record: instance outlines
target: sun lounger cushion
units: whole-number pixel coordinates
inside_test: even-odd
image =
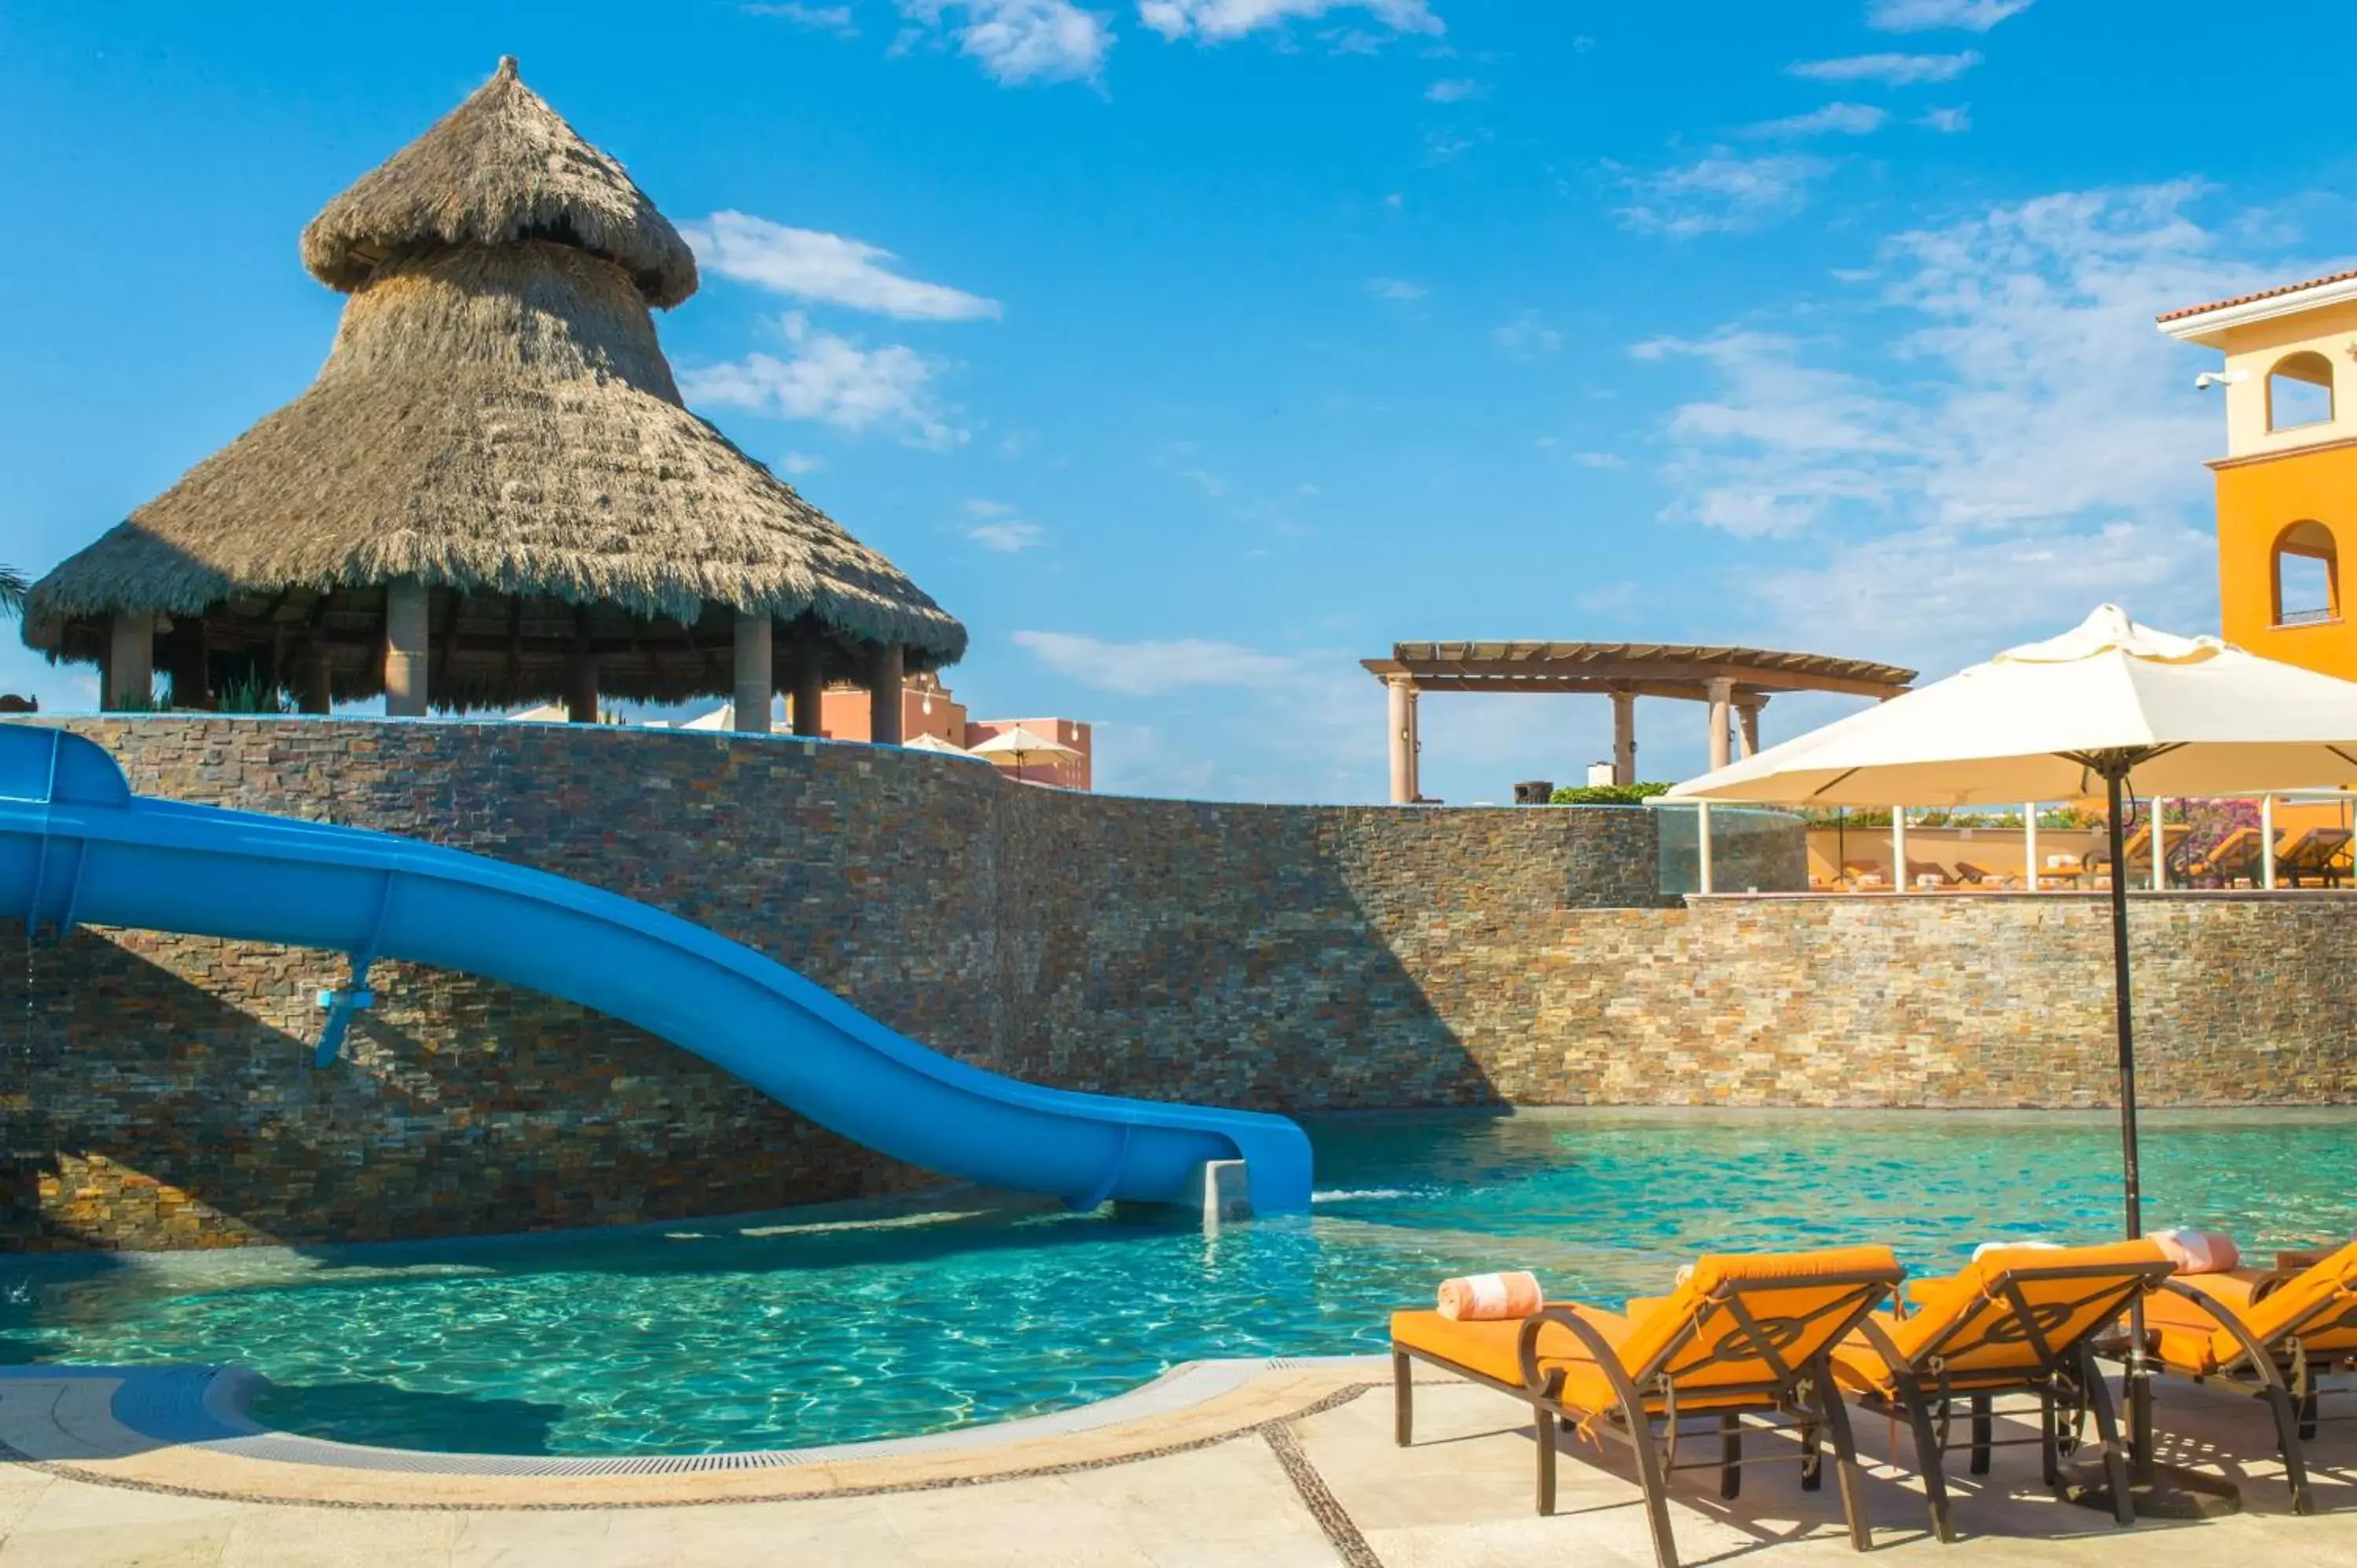
[[[2011,1273],[2050,1347],[2061,1348],[2115,1318],[2122,1302],[2102,1294],[2100,1278],[2039,1279],[2035,1270],[2147,1265],[2165,1261],[2158,1245],[2148,1239],[2091,1247],[2057,1249],[2042,1243],[1985,1249],[1957,1275],[1910,1282],[1910,1315],[1878,1314],[1875,1321],[1903,1358],[1912,1359],[1938,1343],[1949,1378],[1965,1388],[1975,1379],[2000,1380],[2037,1366],[2036,1348],[2017,1326],[2011,1304],[1995,1288],[2001,1275]],[[1896,1380],[1893,1369],[1863,1335],[1854,1335],[1833,1352],[1836,1372],[1855,1386],[1889,1391]]]
[[[1890,1248],[1869,1246],[1801,1253],[1703,1256],[1690,1277],[1665,1297],[1644,1299],[1627,1316],[1587,1306],[1570,1307],[1600,1333],[1630,1373],[1661,1363],[1677,1383],[1681,1410],[1757,1402],[1756,1386],[1768,1375],[1732,1315],[1710,1300],[1719,1290],[1739,1288],[1755,1320],[1808,1319],[1852,1288],[1819,1284],[1780,1287],[1779,1282],[1845,1274],[1881,1275],[1895,1284],[1901,1272]],[[1456,1323],[1434,1312],[1402,1312],[1391,1318],[1394,1340],[1498,1380],[1520,1385],[1517,1321]],[[1544,1325],[1536,1345],[1542,1373],[1563,1373],[1562,1402],[1575,1408],[1603,1411],[1618,1403],[1612,1385],[1568,1329]],[[1838,1313],[1813,1317],[1802,1337],[1777,1346],[1790,1366],[1813,1359],[1840,1324]],[[1714,1384],[1752,1385],[1750,1391],[1713,1399]],[[1682,1341],[1690,1323],[1700,1329]]]
[[[2339,1296],[2341,1310],[2326,1312],[2300,1329],[2300,1337],[2313,1354],[2357,1353],[2357,1243],[2351,1243],[2306,1270],[2261,1292],[2276,1278],[2260,1269],[2202,1276],[2190,1283],[2236,1316],[2263,1345],[2270,1345],[2320,1304]],[[2156,1334],[2156,1349],[2166,1365],[2183,1371],[2203,1374],[2233,1363],[2241,1353],[2239,1343],[2202,1305],[2168,1292],[2147,1299],[2147,1326]]]
[[[1528,1272],[1509,1272],[1453,1278],[1444,1281],[1437,1289],[1437,1310],[1442,1316],[1458,1321],[1486,1321],[1524,1317],[1538,1310],[1544,1301],[1536,1277]]]
[[[1497,1380],[1521,1385],[1523,1378],[1516,1353],[1522,1324],[1517,1320],[1454,1320],[1436,1311],[1405,1311],[1393,1314],[1391,1326],[1394,1340]],[[1542,1326],[1536,1347],[1543,1372],[1581,1366],[1593,1372],[1592,1359],[1571,1330],[1555,1324]],[[1618,1347],[1627,1339],[1631,1326],[1629,1318],[1604,1309],[1563,1303],[1547,1304],[1575,1313],[1598,1329],[1608,1344]]]

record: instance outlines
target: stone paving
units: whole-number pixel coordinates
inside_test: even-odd
[[[1640,1568],[1652,1561],[1637,1493],[1625,1465],[1566,1438],[1559,1513],[1543,1520],[1531,1511],[1532,1434],[1516,1403],[1487,1390],[1438,1379],[1418,1389],[1418,1443],[1395,1448],[1380,1362],[1276,1370],[1196,1409],[1045,1442],[975,1447],[947,1466],[939,1455],[773,1470],[588,1481],[413,1476],[236,1461],[191,1446],[158,1448],[114,1427],[30,1368],[0,1383],[0,1442],[35,1458],[0,1465],[0,1564],[60,1568],[247,1568],[295,1564],[367,1568],[777,1563],[1101,1564],[1141,1568],[1527,1568],[1544,1562]],[[2313,1452],[2319,1514],[2292,1518],[2259,1407],[2218,1391],[2170,1384],[2160,1414],[2169,1456],[2234,1476],[2246,1488],[2243,1515],[2202,1523],[2145,1522],[2129,1530],[2045,1495],[2029,1450],[2001,1449],[1991,1477],[1954,1477],[1960,1545],[1932,1542],[1907,1470],[1888,1464],[1890,1433],[1880,1420],[1859,1421],[1877,1553],[1928,1563],[2357,1565],[2357,1456],[2330,1426]],[[1741,1499],[1720,1502],[1710,1473],[1686,1475],[1673,1491],[1674,1525],[1685,1563],[1805,1566],[1852,1562],[1833,1488],[1803,1494],[1792,1471],[1766,1466],[1749,1473]],[[314,1502],[256,1500],[310,1468]]]

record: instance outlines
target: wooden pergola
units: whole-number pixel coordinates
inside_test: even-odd
[[[1613,773],[1616,783],[1637,782],[1634,703],[1641,696],[1706,703],[1713,768],[1759,749],[1759,713],[1775,693],[1803,691],[1829,692],[1886,700],[1910,688],[1916,671],[1875,662],[1810,654],[1735,647],[1635,643],[1505,641],[1396,643],[1389,658],[1362,660],[1363,667],[1389,689],[1391,799],[1396,804],[1419,801],[1417,701],[1423,692],[1570,693],[1609,696],[1614,711]],[[1738,739],[1730,739],[1730,717],[1737,721]]]

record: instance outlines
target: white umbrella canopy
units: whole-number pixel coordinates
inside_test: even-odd
[[[2110,768],[2125,764],[2140,791],[2164,797],[2261,794],[2332,786],[2357,777],[2357,684],[2249,654],[2211,637],[2185,638],[2140,626],[2108,604],[2062,637],[2007,650],[1979,665],[1672,789],[1674,798],[1829,806],[1976,805],[2083,798],[2099,790]]]
[[[971,755],[964,747],[930,734],[921,732],[903,742],[905,748],[931,752],[961,756]]]
[[[1033,760],[1046,759],[1050,760],[1080,755],[1076,749],[1017,725],[969,748],[970,755],[985,757],[995,763],[1019,768]]]

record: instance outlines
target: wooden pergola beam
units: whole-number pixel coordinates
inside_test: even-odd
[[[1706,702],[1711,681],[1729,680],[1740,693],[1816,691],[1884,698],[1907,691],[1909,683],[1728,663],[1563,661],[1515,660],[1510,669],[1461,660],[1441,661],[1369,660],[1361,664],[1379,680],[1404,673],[1425,691],[1598,693],[1626,690],[1643,694]]]

